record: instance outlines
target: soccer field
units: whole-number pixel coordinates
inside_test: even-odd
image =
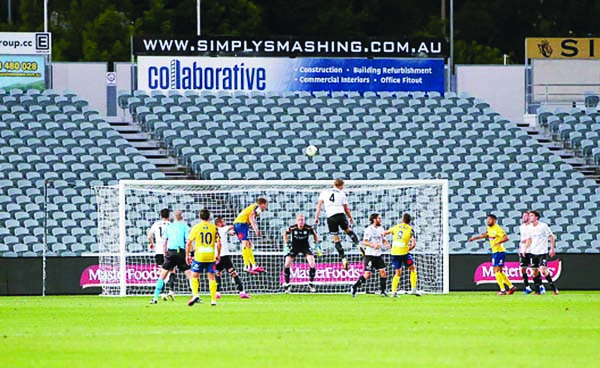
[[[97,367],[194,367],[301,367],[450,366],[454,367],[493,366],[530,367],[598,366],[600,359],[600,292],[565,292],[558,296],[497,296],[492,292],[482,293],[453,293],[449,295],[403,296],[396,299],[360,294],[354,300],[348,295],[257,295],[248,300],[226,295],[217,307],[211,307],[204,296],[204,304],[188,307],[184,296],[175,301],[149,305],[146,297],[111,298],[91,296],[55,297],[0,297],[0,367],[57,367],[74,366]]]

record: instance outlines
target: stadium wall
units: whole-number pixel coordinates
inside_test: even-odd
[[[88,101],[92,107],[98,110],[102,115],[106,115],[107,98],[106,79],[107,63],[103,62],[98,63],[72,62],[58,62],[52,64],[52,88],[58,91],[69,90],[73,91]]]
[[[80,283],[84,270],[91,266],[97,265],[98,261],[96,257],[54,257],[48,258],[47,267],[47,293],[53,295],[78,294],[86,294],[97,295],[101,292],[99,287],[81,288]],[[0,258],[0,295],[41,295],[42,287],[42,258]],[[600,254],[559,254],[557,258],[560,262],[560,271],[556,282],[559,289],[564,290],[600,290],[600,270],[597,266],[600,262]],[[450,291],[479,291],[496,290],[497,286],[493,283],[485,283],[477,285],[474,280],[477,269],[491,261],[489,255],[450,254]],[[518,262],[517,255],[511,253],[507,258],[507,262]],[[522,284],[516,285],[522,290]],[[279,277],[279,273],[275,273],[275,277]]]

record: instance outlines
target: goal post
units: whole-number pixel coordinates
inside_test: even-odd
[[[223,217],[229,226],[242,209],[255,202],[258,197],[264,197],[269,201],[267,210],[257,217],[260,236],[250,235],[257,261],[268,273],[252,275],[243,272],[240,241],[234,235],[228,239],[234,264],[241,275],[247,291],[254,293],[282,293],[283,268],[285,244],[282,235],[286,228],[293,224],[297,213],[305,214],[308,224],[312,224],[319,194],[323,190],[332,186],[334,180],[259,180],[255,181],[151,180],[120,180],[118,185],[94,187],[98,206],[98,242],[99,272],[103,295],[119,296],[152,294],[159,270],[154,261],[154,252],[148,249],[147,233],[151,225],[159,219],[159,211],[163,208],[183,211],[185,220],[191,227],[199,222],[199,209],[208,208],[213,218]],[[409,213],[413,218],[411,225],[415,231],[418,247],[412,252],[418,272],[418,289],[428,293],[448,293],[449,286],[448,182],[444,179],[427,180],[347,180],[344,187],[355,223],[353,228],[361,240],[371,212],[382,215],[382,225],[387,229],[400,222],[403,213]],[[321,241],[322,256],[315,256],[317,265],[317,292],[331,293],[348,291],[348,287],[365,271],[359,251],[345,234],[340,235],[351,267],[344,271],[325,222],[325,215],[323,211],[316,229]],[[293,291],[306,291],[308,269],[304,257],[298,256],[292,268]],[[189,294],[189,285],[183,274],[177,272],[176,293]],[[223,274],[222,293],[234,293],[236,286]],[[404,270],[399,289],[409,290],[408,271]],[[383,257],[391,274],[389,250]],[[377,289],[372,280],[367,286],[367,291]],[[201,283],[201,291],[207,292],[207,284]]]

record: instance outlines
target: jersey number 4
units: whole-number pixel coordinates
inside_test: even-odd
[[[334,202],[335,200],[335,195],[332,193],[329,199],[330,202]]]

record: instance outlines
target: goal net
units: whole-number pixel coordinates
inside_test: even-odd
[[[234,264],[241,276],[246,290],[251,293],[282,293],[285,246],[282,233],[295,222],[296,214],[305,213],[308,224],[312,224],[318,198],[321,191],[332,186],[332,181],[239,181],[121,180],[117,186],[95,187],[98,206],[99,271],[103,295],[150,295],[153,291],[160,269],[155,263],[153,251],[149,249],[147,235],[152,224],[160,218],[160,209],[182,210],[186,221],[191,227],[199,222],[199,211],[206,207],[213,217],[223,217],[229,226],[241,210],[264,196],[268,201],[268,209],[257,217],[259,236],[249,231],[257,263],[268,272],[255,275],[243,272],[240,241],[234,236],[228,238]],[[402,213],[409,213],[413,219],[411,223],[417,237],[417,248],[411,252],[418,270],[418,289],[426,293],[447,293],[449,285],[448,236],[448,188],[446,180],[395,180],[391,181],[346,181],[344,189],[355,222],[353,229],[361,240],[370,213],[380,213],[384,228],[388,229],[401,221]],[[347,292],[350,286],[364,271],[363,259],[349,237],[342,233],[341,238],[349,263],[349,268],[344,270],[327,228],[323,210],[317,229],[321,242],[319,255],[315,254],[317,272],[315,280],[318,292],[326,293]],[[303,256],[298,256],[291,270],[292,292],[308,292],[308,265]],[[177,294],[190,294],[189,283],[182,272],[177,272],[176,289]],[[238,292],[227,274],[222,277],[221,293],[233,293]],[[368,292],[374,292],[378,287],[378,276],[375,272],[365,287]],[[399,290],[410,290],[408,270],[403,270]],[[393,274],[388,250],[384,255],[388,273]],[[201,293],[208,293],[208,282],[201,282]]]

